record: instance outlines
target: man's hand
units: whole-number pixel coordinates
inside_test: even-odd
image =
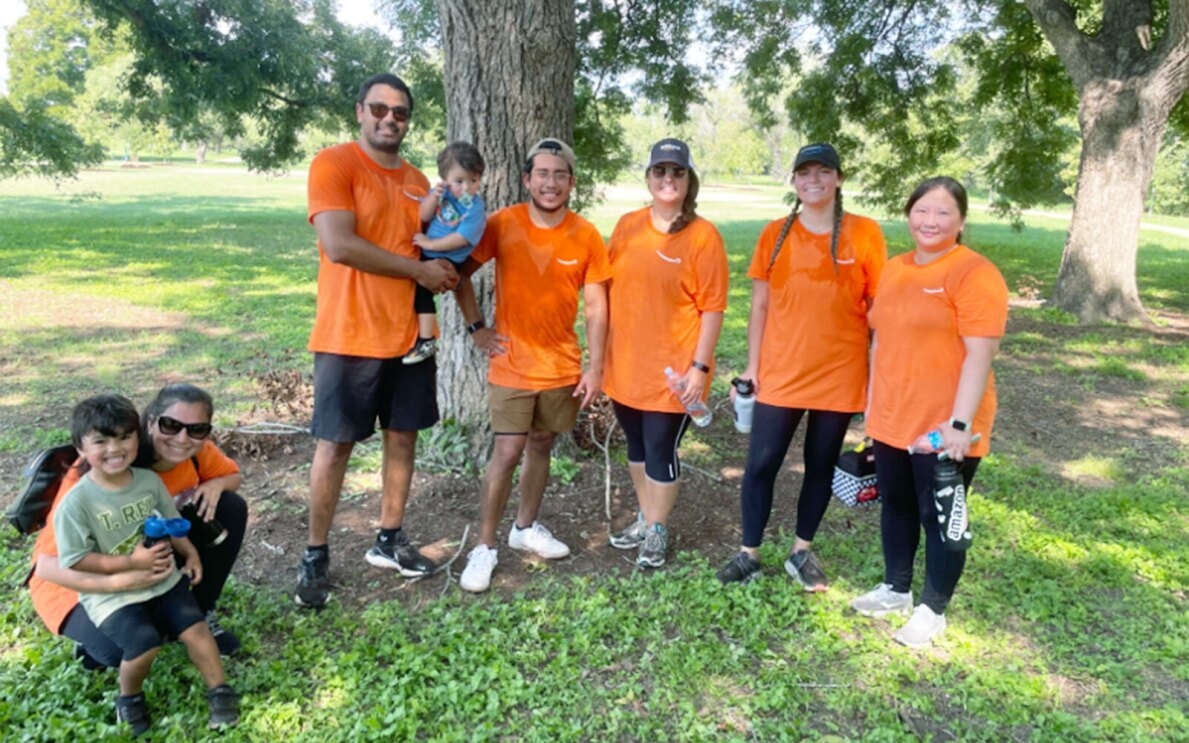
[[[451,290],[457,285],[459,278],[457,271],[451,262],[442,259],[420,262],[416,278],[417,283],[436,294]]]
[[[470,334],[475,345],[489,357],[499,356],[507,353],[507,348],[508,338],[497,333],[491,328],[481,328]]]
[[[599,393],[601,389],[603,375],[601,371],[595,371],[588,368],[582,375],[573,392],[573,397],[581,397],[580,408],[584,409],[592,403]]]

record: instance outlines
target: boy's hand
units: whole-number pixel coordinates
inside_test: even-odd
[[[201,561],[196,551],[192,551],[186,560],[182,570],[189,578],[191,585],[196,585],[200,583],[203,575],[203,571]]]
[[[164,540],[150,547],[145,547],[142,541],[138,543],[130,556],[130,563],[131,569],[149,571],[155,573],[167,573],[171,570],[173,563],[172,545],[168,540]]]

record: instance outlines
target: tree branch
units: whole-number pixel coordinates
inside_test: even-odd
[[[1099,43],[1089,38],[1078,29],[1076,23],[1076,10],[1066,0],[1023,0],[1042,32],[1052,45],[1077,89],[1081,91],[1091,82],[1099,78],[1104,70],[1107,55]]]

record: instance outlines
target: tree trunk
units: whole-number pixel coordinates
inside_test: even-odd
[[[1144,196],[1150,183],[1166,118],[1158,118],[1134,88],[1103,79],[1082,92],[1078,113],[1083,139],[1072,219],[1054,291],[1054,305],[1077,316],[1084,323],[1107,321],[1144,322],[1147,318],[1139,298],[1136,272],[1140,222],[1144,211]]]
[[[1147,320],[1138,295],[1136,273],[1140,221],[1161,138],[1170,113],[1189,87],[1189,1],[1170,2],[1161,38],[1152,45],[1152,24],[1155,17],[1153,0],[1104,0],[1101,27],[1090,35],[1077,25],[1077,8],[1063,0],[1023,0],[1061,60],[1079,94],[1079,123],[1083,140],[1073,216],[1054,291],[1054,303],[1086,322],[1112,321],[1135,322]]]
[[[449,141],[464,140],[474,143],[486,159],[483,193],[489,212],[525,199],[520,174],[527,150],[539,139],[550,135],[571,142],[573,129],[576,25],[574,0],[515,0],[475,3],[465,0],[437,0],[444,52],[444,71]],[[438,395],[443,417],[465,424],[486,424],[486,359],[475,351],[455,302],[443,301],[438,308],[442,342],[438,352]],[[489,265],[472,277],[481,308],[490,325],[493,312],[493,275]]]

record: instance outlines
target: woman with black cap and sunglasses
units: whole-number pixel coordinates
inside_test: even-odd
[[[191,537],[203,565],[202,580],[191,588],[223,656],[232,654],[240,648],[238,637],[221,627],[214,610],[239,553],[247,525],[247,502],[235,492],[242,480],[237,465],[210,440],[213,400],[205,390],[191,384],[172,384],[162,388],[143,411],[140,450],[134,466],[154,470],[175,499],[193,503],[196,508],[179,507],[192,524]],[[168,574],[136,570],[114,575],[103,575],[62,568],[58,561],[56,539],[52,525],[39,531],[33,552],[35,571],[28,584],[34,607],[50,631],[76,640],[85,665],[119,667],[122,653],[91,621],[78,601],[77,591],[118,592],[152,585]],[[59,500],[79,479],[78,468],[73,466],[65,475],[58,491]]]
[[[609,292],[609,318],[604,387],[627,439],[629,471],[638,502],[637,516],[626,528],[610,535],[610,544],[621,549],[638,549],[637,564],[648,569],[664,565],[669,541],[668,519],[678,497],[680,470],[676,449],[690,420],[685,407],[707,398],[727,298],[729,270],[723,240],[715,227],[695,212],[699,183],[686,142],[668,137],[653,145],[645,177],[652,204],[622,216],[613,231],[608,246],[612,275]],[[668,387],[666,367],[680,374],[681,398]]]
[[[768,224],[759,237],[748,274],[754,280],[748,331],[748,365],[741,378],[753,382],[757,396],[741,493],[742,543],[740,551],[717,573],[721,583],[747,582],[761,574],[759,550],[772,507],[775,482],[801,418],[807,418],[804,452],[804,475],[797,507],[796,538],[784,569],[808,591],[826,590],[829,581],[811,547],[830,500],[833,471],[852,417],[866,407],[869,334],[866,316],[886,259],[885,240],[876,221],[845,212],[841,187],[844,178],[838,154],[832,145],[821,143],[804,146],[795,157],[792,181],[796,197],[791,214]]]

